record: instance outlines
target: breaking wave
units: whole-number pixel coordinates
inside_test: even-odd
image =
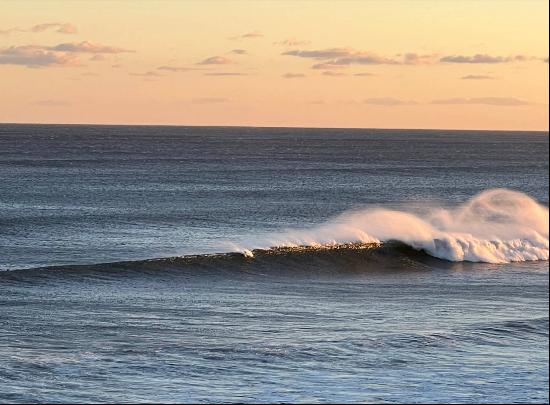
[[[397,241],[426,252],[432,256],[450,261],[462,261],[496,263],[549,260],[549,212],[547,208],[525,194],[505,189],[492,189],[480,193],[465,203],[451,208],[432,205],[423,207],[422,212],[413,212],[373,208],[345,213],[326,223],[308,230],[291,230],[235,245],[235,249],[249,255],[254,249],[271,247],[322,246],[352,243],[381,243],[391,241]]]
[[[63,265],[13,271],[0,271],[0,279],[4,281],[41,280],[54,278],[93,277],[108,278],[132,275],[161,277],[166,276],[202,277],[279,276],[300,277],[404,271],[464,268],[468,262],[480,262],[493,264],[549,260],[549,209],[523,193],[502,189],[495,189],[480,193],[465,203],[452,208],[432,205],[416,212],[372,208],[345,213],[322,225],[305,230],[292,230],[234,245],[225,253],[196,255],[84,265]]]

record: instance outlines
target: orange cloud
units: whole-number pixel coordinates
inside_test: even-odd
[[[26,32],[39,33],[47,30],[54,29],[56,32],[66,34],[77,34],[77,27],[70,23],[61,23],[55,22],[53,23],[44,23],[35,25],[27,29],[16,27],[4,30],[0,30],[0,35],[8,35],[17,32]]]
[[[460,78],[463,80],[493,80],[494,78],[494,77],[487,75],[467,75]]]
[[[347,74],[342,72],[337,72],[329,70],[330,71],[326,71],[322,72],[322,75],[332,77],[338,77],[347,76]]]
[[[294,38],[291,38],[278,42],[273,43],[276,45],[287,46],[294,46],[307,45],[311,43],[310,41],[302,40],[298,40]]]
[[[30,32],[41,32],[50,29],[55,29],[56,32],[66,34],[77,34],[77,28],[75,25],[68,23],[45,23],[39,24],[31,27]]]
[[[75,65],[77,64],[76,56],[67,54],[68,53],[54,51],[40,46],[28,45],[26,46],[20,46],[5,48],[0,50],[0,64],[19,65],[30,67],[66,66]]]
[[[479,97],[477,98],[455,98],[438,100],[434,100],[431,104],[450,105],[481,105],[504,106],[523,106],[532,104],[524,100],[508,97]]]
[[[79,43],[63,43],[47,49],[54,51],[59,51],[73,53],[86,53],[109,54],[116,54],[120,53],[133,52],[133,51],[117,47],[108,46],[88,41],[84,41]]]
[[[281,76],[286,79],[304,78],[306,77],[306,75],[301,73],[286,73]]]
[[[493,56],[486,54],[476,54],[471,56],[466,55],[456,55],[446,56],[440,59],[440,62],[447,63],[472,64],[493,64],[506,63],[518,61],[524,61],[532,59],[523,55],[509,56]]]
[[[235,62],[234,61],[228,58],[221,56],[214,56],[205,59],[197,64],[202,65],[223,65],[232,64]]]
[[[264,36],[261,32],[256,30],[256,31],[249,32],[244,34],[232,37],[229,38],[233,40],[248,39],[253,39],[260,38]]]

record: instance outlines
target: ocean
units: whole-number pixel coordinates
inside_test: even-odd
[[[547,132],[522,132],[143,126],[46,125],[1,124],[0,135],[0,402],[250,402],[547,403],[549,354],[548,248],[549,138]]]

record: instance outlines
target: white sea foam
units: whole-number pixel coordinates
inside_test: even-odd
[[[385,242],[393,240],[400,241],[427,252],[436,257],[453,261],[464,261],[498,263],[538,260],[549,260],[549,210],[524,193],[503,189],[493,189],[482,192],[463,204],[452,208],[445,208],[433,205],[424,209],[422,213],[418,213],[380,208],[372,208],[345,213],[324,224],[305,230],[291,230],[252,241],[245,242],[246,249],[241,247],[242,251],[273,246],[291,246],[306,245],[310,246],[356,242]]]

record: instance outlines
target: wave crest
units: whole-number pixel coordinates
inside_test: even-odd
[[[425,205],[420,212],[413,212],[373,208],[345,213],[322,225],[306,230],[290,230],[279,234],[244,242],[237,249],[244,253],[273,246],[313,246],[336,245],[350,243],[379,243],[391,241],[398,241],[425,251],[435,257],[451,261],[462,261],[500,263],[541,260],[549,260],[549,209],[527,195],[520,192],[504,189],[491,189],[478,194],[465,203],[452,208]]]

